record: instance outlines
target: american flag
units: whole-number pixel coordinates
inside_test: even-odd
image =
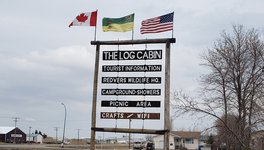
[[[174,13],[175,12],[171,13],[161,16],[145,20],[142,21],[141,25],[142,25],[140,29],[141,34],[152,33],[158,33],[173,30],[173,17]]]

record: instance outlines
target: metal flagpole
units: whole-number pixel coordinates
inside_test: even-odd
[[[96,21],[95,30],[94,41],[96,41],[97,29],[97,20],[98,12],[98,8],[96,11]]]
[[[172,29],[172,37],[173,39],[173,35],[174,29]]]
[[[132,39],[133,41],[134,32],[134,28],[133,26],[132,35]]]
[[[174,26],[174,11],[173,14],[173,23],[172,34],[172,38],[173,38]]]
[[[133,14],[133,18],[134,16],[133,20],[133,24],[132,35],[132,41],[134,37],[134,22],[135,14]]]
[[[97,31],[97,26],[95,26],[95,30],[94,41],[96,41],[96,31],[97,33],[96,29]]]

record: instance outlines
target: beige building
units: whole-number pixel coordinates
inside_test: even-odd
[[[201,133],[201,132],[183,131],[171,131],[170,134],[169,142],[170,144],[170,150],[178,150],[183,147],[188,149],[189,150],[198,150],[199,146],[199,140]],[[162,150],[163,148],[164,140],[164,136],[162,135],[157,135],[159,136],[155,136],[153,139],[155,145],[155,149],[158,150]]]

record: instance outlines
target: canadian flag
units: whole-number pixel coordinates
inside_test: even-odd
[[[75,18],[70,24],[69,27],[74,26],[96,26],[97,18],[97,11],[92,12],[82,13]]]

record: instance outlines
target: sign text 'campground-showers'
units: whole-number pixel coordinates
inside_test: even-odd
[[[101,89],[101,94],[104,95],[115,95],[132,96],[140,95],[149,96],[157,96],[161,95],[161,89]]]

